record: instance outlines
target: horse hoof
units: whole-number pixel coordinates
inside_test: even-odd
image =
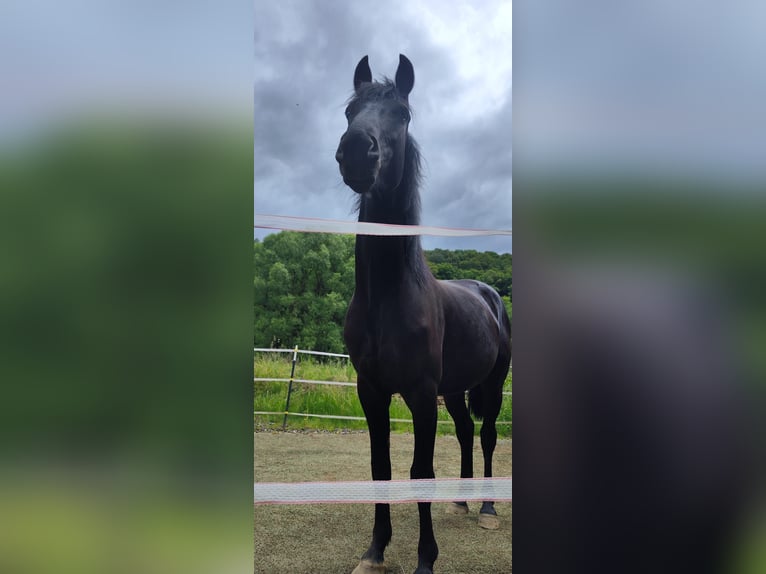
[[[353,570],[352,574],[385,574],[386,570],[385,563],[374,563],[365,559],[360,561],[359,565]]]
[[[447,509],[447,513],[451,514],[455,514],[459,515],[466,514],[469,512],[467,505],[463,505],[452,502],[448,504]]]
[[[495,530],[499,529],[500,525],[500,521],[497,515],[485,514],[479,513],[478,523],[481,528],[491,530]]]

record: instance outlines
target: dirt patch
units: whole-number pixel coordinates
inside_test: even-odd
[[[341,504],[337,505],[255,506],[255,574],[349,574],[370,542],[373,522],[373,505]],[[370,480],[369,441],[367,433],[285,432],[257,432],[254,438],[254,475],[257,482],[285,482]],[[495,531],[484,530],[477,525],[480,503],[471,503],[468,515],[449,514],[447,503],[433,503],[432,508],[434,529],[440,552],[434,570],[440,574],[511,574],[512,503],[497,502],[496,509],[501,521],[500,529]],[[418,517],[416,504],[399,504],[391,506],[393,537],[385,555],[389,573],[410,574],[417,564]],[[459,477],[460,457],[458,442],[453,436],[441,436],[436,439],[435,468],[437,477]],[[409,478],[414,436],[410,434],[392,434],[391,439],[392,474],[394,479]],[[512,440],[498,440],[494,459],[494,476],[512,476]],[[478,437],[474,442],[474,468],[479,477],[483,466]]]

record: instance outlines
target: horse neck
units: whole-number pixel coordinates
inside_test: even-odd
[[[431,275],[424,258],[419,236],[368,236],[358,235],[356,241],[355,255],[356,259],[356,289],[360,292],[366,292],[370,299],[413,285],[423,285]],[[412,188],[402,187],[408,184],[408,178],[403,178],[403,183],[395,190],[388,190],[373,197],[362,197],[358,221],[407,225],[417,225],[419,221],[419,198],[416,186]]]

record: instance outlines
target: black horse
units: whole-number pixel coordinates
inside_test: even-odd
[[[497,436],[495,424],[501,405],[503,384],[509,369],[511,354],[510,322],[500,296],[486,284],[473,280],[437,281],[426,263],[418,236],[389,237],[357,236],[355,290],[346,318],[344,337],[358,375],[358,393],[369,426],[373,480],[391,480],[389,407],[393,393],[401,394],[412,413],[415,437],[414,457],[410,475],[414,479],[434,479],[433,458],[437,416],[437,394],[442,396],[454,421],[461,450],[461,478],[473,477],[472,447],[474,425],[468,410],[483,421],[481,433],[485,477],[492,476],[492,458]],[[408,96],[414,84],[414,70],[409,60],[401,54],[394,81],[373,82],[367,55],[358,63],[354,76],[354,94],[347,105],[348,130],[342,135],[336,156],[344,182],[359,195],[359,221],[413,225],[419,223],[420,199],[418,190],[420,175],[420,155],[416,142],[408,133],[410,114]],[[384,551],[392,535],[389,504],[376,504],[372,541],[353,574],[384,572]],[[430,503],[420,502],[418,506],[420,521],[417,574],[431,573],[438,551],[432,528]],[[480,512],[480,525],[497,529],[499,523],[492,501],[485,501]],[[467,505],[462,501],[454,506],[467,513]],[[470,390],[467,406],[465,392]]]

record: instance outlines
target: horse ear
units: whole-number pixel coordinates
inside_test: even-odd
[[[406,100],[414,85],[414,70],[412,64],[406,56],[400,54],[400,59],[398,68],[395,77],[395,82],[397,90],[400,96]]]
[[[354,89],[357,93],[362,83],[368,83],[372,82],[372,75],[368,61],[368,57],[366,54],[359,62],[356,67],[354,75]]]

